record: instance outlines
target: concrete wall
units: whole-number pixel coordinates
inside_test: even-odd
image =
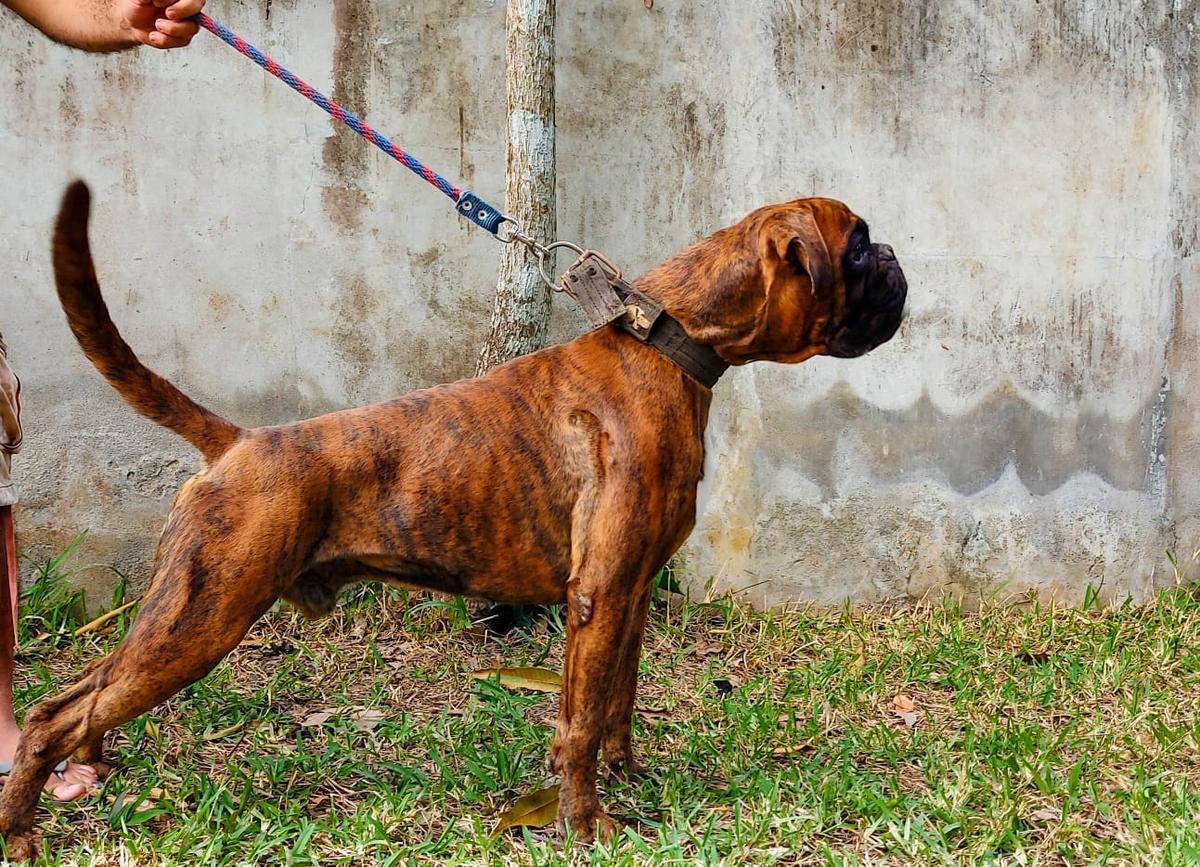
[[[1036,4],[978,0],[765,0],[757,2],[559,2],[559,234],[601,248],[635,272],[764,202],[813,193],[843,198],[895,247],[910,279],[911,314],[899,338],[865,360],[749,366],[718,385],[703,513],[687,552],[692,575],[758,602],[868,600],[936,592],[1006,596],[1028,588],[1076,600],[1089,582],[1110,597],[1145,593],[1174,578],[1163,553],[1200,545],[1200,272],[1196,255],[1200,157],[1196,1],[1048,0]],[[52,46],[5,13],[0,16],[0,324],[27,383],[28,447],[20,461],[22,537],[35,555],[90,529],[84,562],[115,563],[140,582],[173,491],[198,463],[191,449],[126,410],[79,355],[53,299],[46,252],[48,227],[63,181],[78,174],[94,185],[97,262],[118,322],[144,359],[205,403],[242,424],[276,422],[375,399],[468,374],[487,327],[496,256],[495,242],[450,217],[446,201],[204,33],[188,51],[93,57]],[[484,196],[503,188],[503,2],[211,0],[209,10]],[[581,322],[559,301],[554,333],[569,337]],[[99,595],[113,574],[97,568],[79,576]]]

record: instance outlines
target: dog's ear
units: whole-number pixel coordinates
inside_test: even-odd
[[[798,207],[770,215],[759,231],[759,251],[763,294],[754,343],[754,357],[785,361],[799,361],[819,351],[815,342],[833,308],[837,306],[834,266],[825,240],[810,207]]]
[[[833,265],[828,248],[811,209],[804,207],[777,218],[766,227],[764,233],[767,249],[763,250],[763,264],[768,296],[781,291],[785,292],[795,290],[795,278],[807,279],[812,299],[825,299],[833,285]]]

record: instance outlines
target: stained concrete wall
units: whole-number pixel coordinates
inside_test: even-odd
[[[559,234],[603,249],[635,272],[764,202],[813,193],[846,199],[897,250],[910,281],[911,315],[898,338],[866,359],[738,369],[718,385],[702,514],[686,553],[691,575],[757,602],[867,600],[950,591],[974,597],[1036,591],[1076,600],[1090,582],[1108,597],[1145,594],[1175,578],[1163,554],[1200,545],[1200,318],[1197,6],[1192,0],[1044,0],[1040,4],[969,0],[776,0],[754,3],[606,0],[603,4],[559,2]],[[496,256],[494,242],[450,217],[446,201],[207,35],[185,52],[91,57],[53,46],[8,14],[0,14],[0,69],[0,324],[25,377],[29,438],[20,466],[22,536],[35,557],[89,529],[84,562],[115,563],[139,583],[172,493],[197,464],[193,451],[124,408],[73,346],[53,298],[45,247],[60,186],[76,174],[94,185],[96,257],[117,320],[145,359],[205,403],[242,424],[276,422],[377,399],[469,373],[487,327]],[[210,10],[433,163],[486,196],[503,188],[503,3],[210,1]],[[78,576],[99,597],[113,573],[96,568]],[[554,333],[566,338],[581,322],[559,303]]]

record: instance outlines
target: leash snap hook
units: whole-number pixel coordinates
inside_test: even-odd
[[[577,256],[582,257],[585,251],[575,243],[564,241],[556,241],[544,247],[539,247],[536,251],[538,255],[538,269],[544,283],[554,292],[560,292],[564,291],[560,281],[555,281],[547,270],[547,260],[549,260],[549,266],[553,268],[555,261],[555,254],[557,250],[566,248],[574,252]]]
[[[581,259],[588,256],[595,257],[608,272],[617,279],[620,279],[620,270],[601,254],[591,251],[586,251],[575,243],[559,240],[546,245],[540,243],[524,232],[523,228],[513,220],[504,219],[494,236],[503,244],[521,244],[536,256],[538,271],[545,285],[556,293],[564,291],[560,281],[555,281],[550,272],[554,267],[557,250],[568,249]]]
[[[539,275],[545,284],[554,291],[562,291],[551,279],[546,270],[546,260],[553,255],[553,250],[560,246],[560,242],[553,243],[548,247],[543,245],[524,232],[521,226],[514,221],[506,219],[501,224],[494,236],[502,243],[509,245],[520,244],[536,256]],[[510,228],[504,229],[507,224]]]
[[[525,233],[522,227],[512,219],[505,217],[500,224],[495,235],[496,239],[502,243],[510,245],[514,243],[518,243],[540,256],[545,255],[546,249],[532,237]]]

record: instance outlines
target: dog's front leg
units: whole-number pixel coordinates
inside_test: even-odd
[[[612,833],[613,823],[600,808],[596,788],[598,749],[607,728],[610,699],[618,684],[622,651],[626,649],[630,629],[642,623],[637,614],[653,571],[641,562],[645,553],[632,551],[618,538],[593,540],[586,556],[576,558],[577,567],[568,584],[567,643],[564,678],[557,729],[550,757],[551,768],[561,776],[558,819],[560,827],[572,829],[583,842],[593,841],[598,826],[602,834]]]
[[[601,745],[604,761],[613,775],[626,779],[639,773],[640,768],[634,757],[632,747],[632,719],[635,702],[639,664],[652,589],[648,581],[640,601],[635,603],[632,621],[623,640],[619,663],[614,678],[613,688],[608,697],[605,730]]]

